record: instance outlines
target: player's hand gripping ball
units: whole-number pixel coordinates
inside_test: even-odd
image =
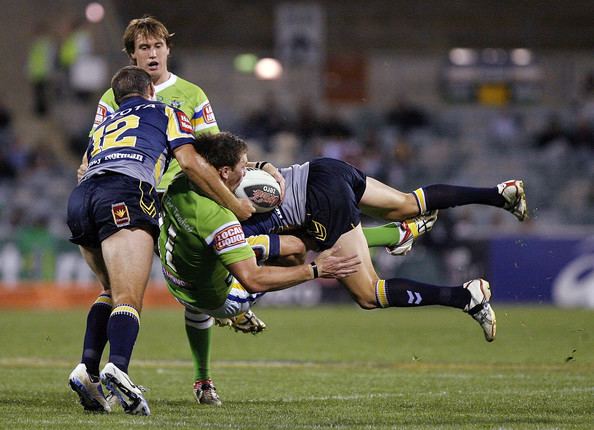
[[[280,204],[280,186],[272,176],[263,170],[248,168],[242,181],[234,192],[238,198],[248,198],[251,202],[258,213],[270,212]]]

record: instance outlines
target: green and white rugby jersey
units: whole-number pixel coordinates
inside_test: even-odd
[[[180,175],[172,182],[163,198],[162,204],[163,224],[160,231],[159,242],[159,251],[164,274],[170,291],[176,297],[194,306],[205,309],[214,309],[222,305],[226,299],[233,278],[225,266],[255,257],[254,252],[246,240],[241,225],[234,214],[211,199],[200,194],[198,190],[185,175]]]
[[[205,133],[215,133],[219,130],[210,102],[201,88],[171,73],[169,79],[161,84],[155,86],[156,99],[173,107],[181,110],[187,115],[191,122],[195,136]],[[99,102],[96,113],[94,124],[91,132],[119,107],[116,103],[111,87],[104,93]],[[172,181],[174,176],[182,170],[177,161],[172,159],[167,171],[163,176],[157,188],[158,192],[164,192]]]

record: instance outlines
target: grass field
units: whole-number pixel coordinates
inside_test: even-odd
[[[594,311],[559,310],[548,307],[496,307],[498,318],[498,339],[492,344],[485,343],[479,326],[462,312],[437,308],[388,310],[365,312],[349,306],[305,309],[259,309],[257,314],[269,324],[269,330],[260,336],[238,334],[223,328],[215,328],[213,365],[214,379],[224,403],[221,409],[195,405],[191,392],[192,370],[184,335],[182,310],[146,310],[130,373],[134,381],[151,389],[147,394],[153,415],[149,417],[132,417],[118,410],[108,416],[84,413],[65,380],[79,358],[85,311],[52,312],[0,311],[0,429],[12,429],[206,429],[593,429],[594,421]]]

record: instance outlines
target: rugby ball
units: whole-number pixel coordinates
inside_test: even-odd
[[[235,191],[236,196],[240,198],[248,198],[255,208],[257,213],[262,213],[271,211],[280,204],[280,187],[276,180],[268,173],[262,170],[249,168],[241,182]]]

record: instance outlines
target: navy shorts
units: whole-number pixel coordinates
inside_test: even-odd
[[[69,198],[68,205],[67,222],[72,234],[70,241],[81,246],[96,248],[100,247],[101,242],[121,229],[141,228],[150,233],[156,241],[159,233],[158,215],[160,210],[159,202],[156,191],[152,185],[132,177],[116,173],[108,173],[93,176],[79,184],[72,192]]]
[[[360,210],[358,205],[366,188],[366,175],[355,167],[345,162],[329,158],[319,158],[310,162],[307,186],[306,215],[306,230],[316,241],[321,250],[331,248],[341,235],[355,228],[360,222]]]

